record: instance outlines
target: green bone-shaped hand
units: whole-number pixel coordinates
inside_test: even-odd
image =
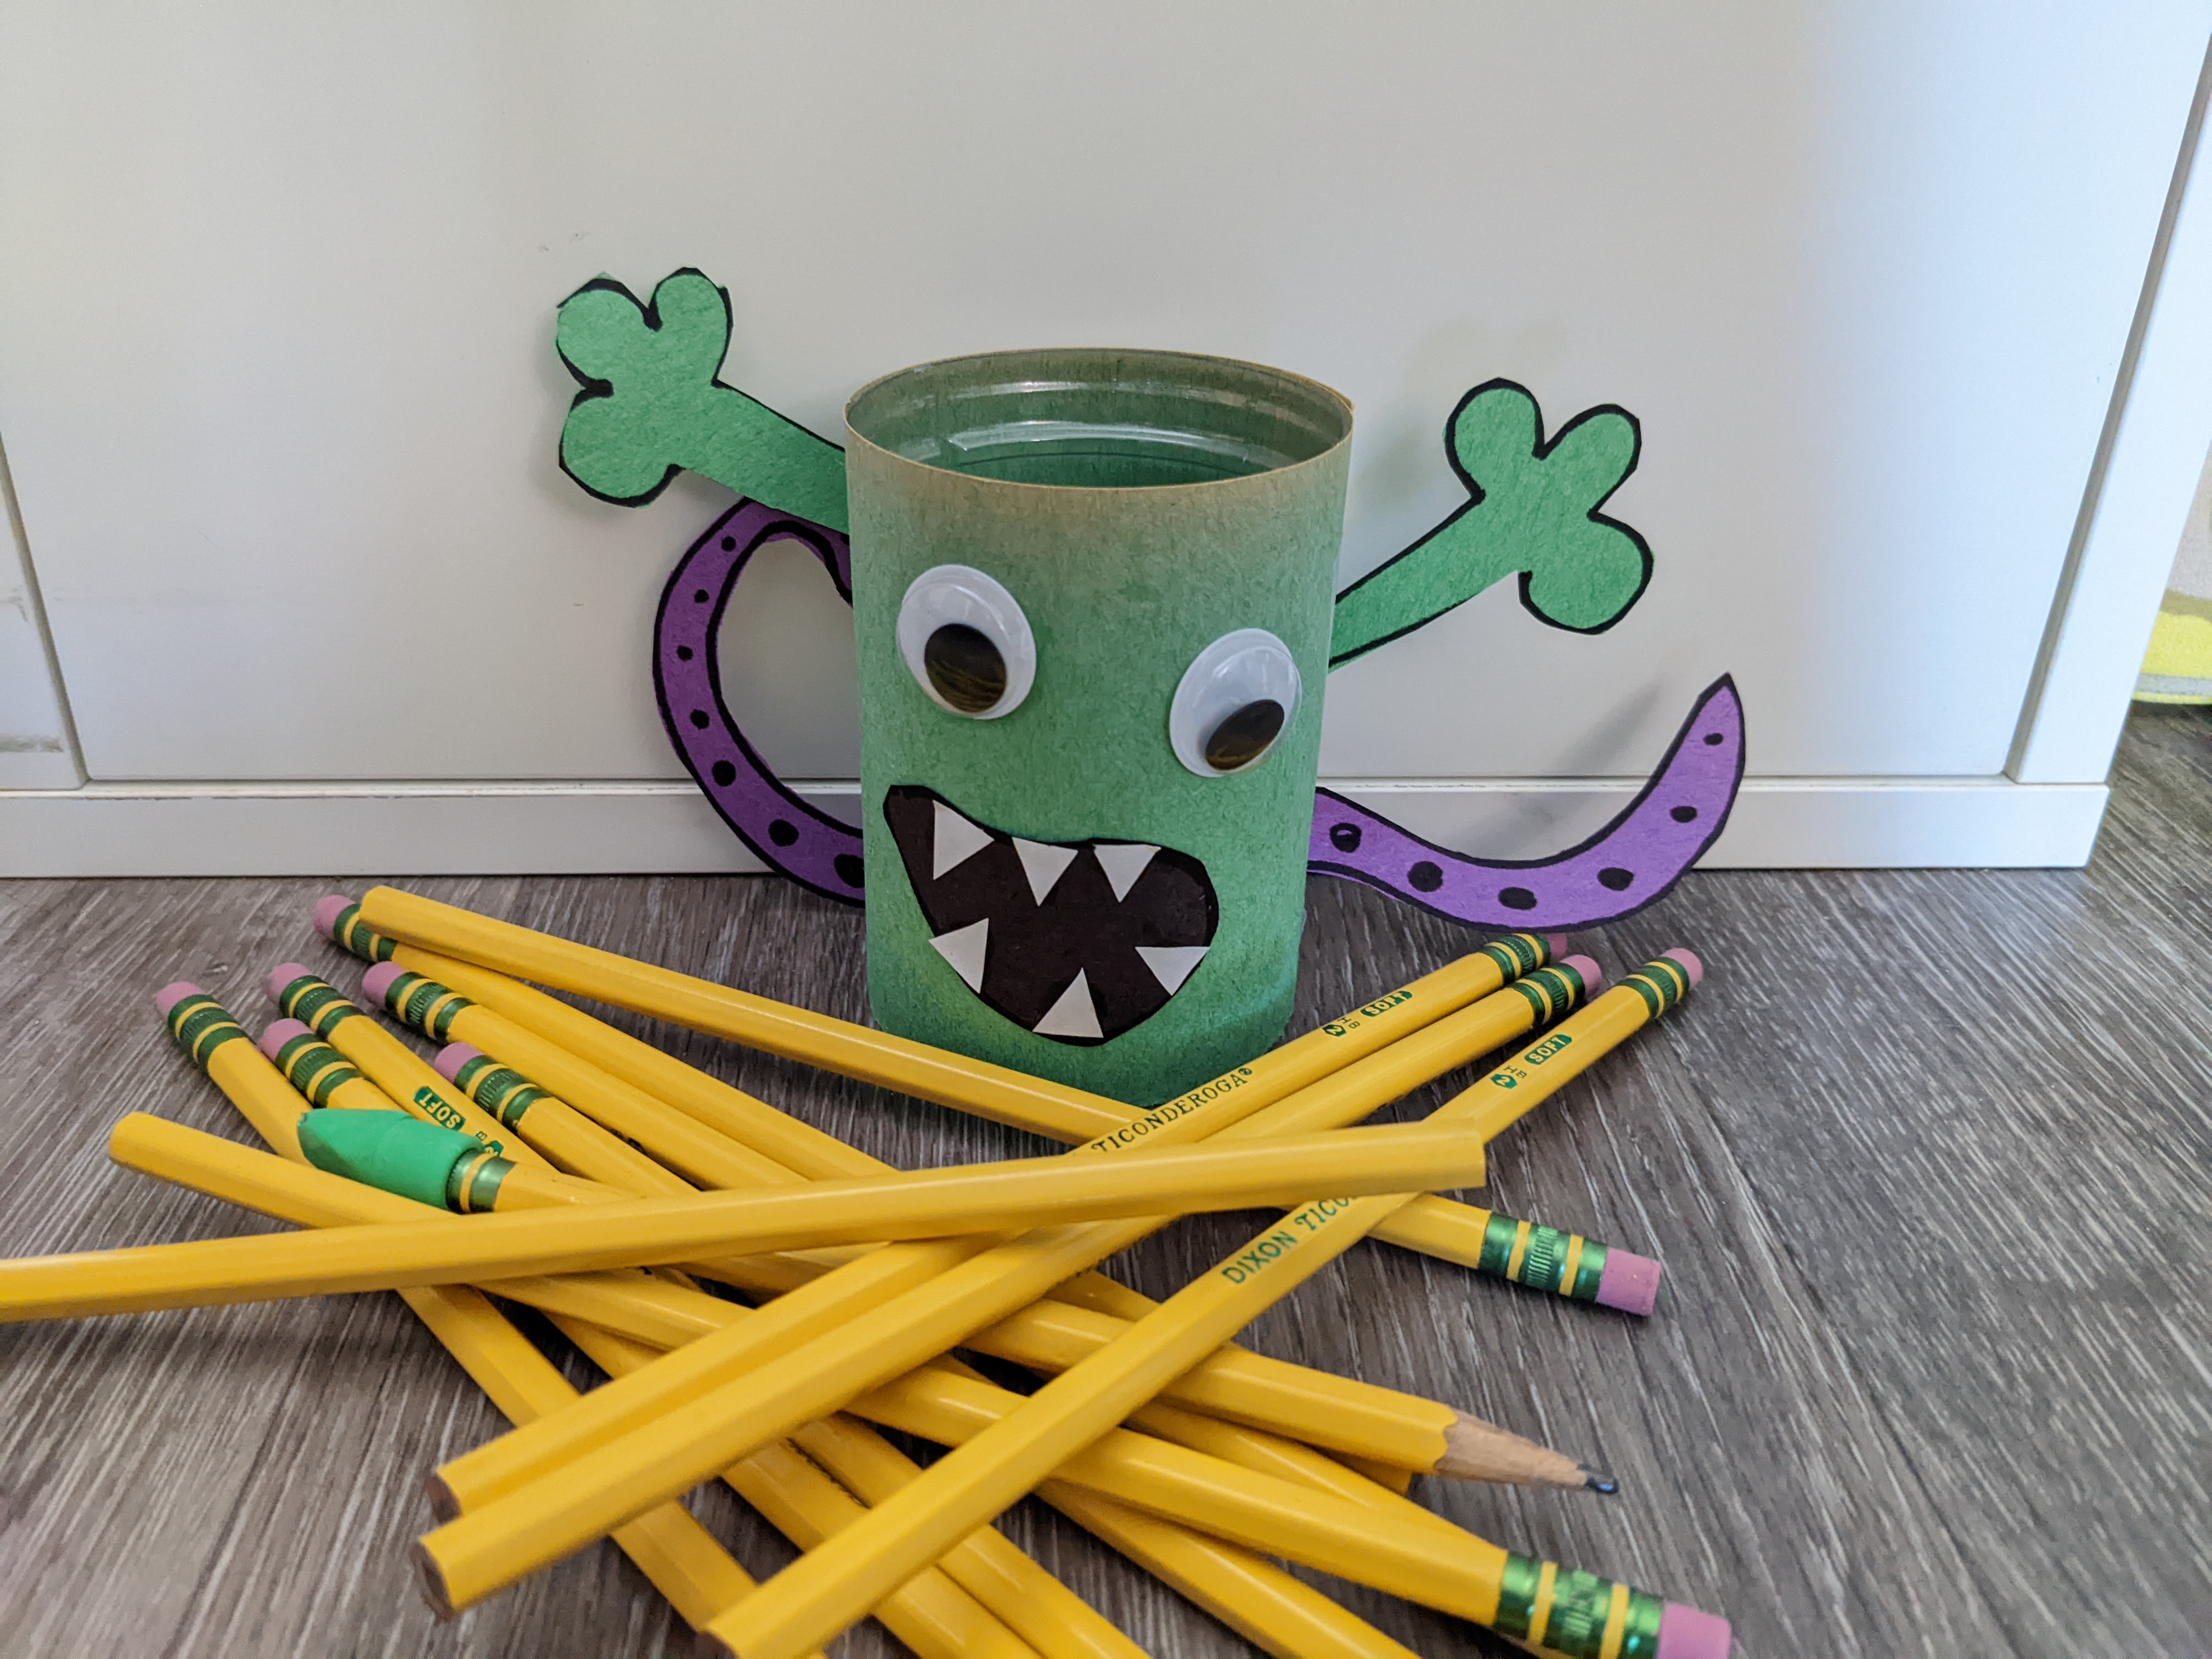
[[[696,270],[685,269],[662,280],[647,306],[613,279],[602,277],[570,295],[559,309],[556,346],[570,372],[584,388],[573,401],[560,438],[562,467],[589,493],[623,505],[640,505],[654,498],[679,470],[700,472],[756,501],[840,531],[848,527],[843,452],[716,378],[732,331],[728,294]]]
[[[1534,397],[1519,385],[1500,379],[1474,389],[1454,410],[1444,428],[1448,457],[1472,499],[1425,537],[1337,596],[1331,651],[1334,667],[1427,623],[1511,573],[1521,573],[1522,603],[1534,615],[1555,627],[1589,633],[1607,629],[1632,606],[1649,580],[1652,562],[1649,548],[1635,530],[1602,515],[1601,507],[1636,465],[1641,436],[1634,416],[1611,404],[1586,410],[1544,442],[1540,411]]]
[[[1337,599],[1330,664],[1336,666],[1417,629],[1517,571],[1524,607],[1547,624],[1584,633],[1606,629],[1633,605],[1650,577],[1651,555],[1640,534],[1601,514],[1603,504],[1635,467],[1641,438],[1634,416],[1611,404],[1584,411],[1545,441],[1540,408],[1526,388],[1501,379],[1474,388],[1455,408],[1445,426],[1447,455],[1471,500],[1419,541],[1355,583]],[[680,470],[695,471],[762,503],[842,532],[848,526],[842,451],[716,378],[732,332],[729,295],[695,269],[665,277],[647,305],[614,279],[602,276],[571,295],[560,308],[556,343],[580,386],[562,430],[561,465],[583,488],[603,499],[633,506],[653,500]]]

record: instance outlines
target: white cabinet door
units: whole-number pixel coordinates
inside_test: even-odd
[[[1318,376],[1358,405],[1346,579],[1385,559],[1458,503],[1438,434],[1458,394],[1492,375],[1525,383],[1554,423],[1607,401],[1641,417],[1642,464],[1607,506],[1650,540],[1656,578],[1629,617],[1596,637],[1543,628],[1502,587],[1333,677],[1323,774],[1348,780],[1622,777],[1645,770],[1699,686],[1731,670],[1748,707],[1753,778],[1991,778],[2004,768],[2136,306],[2212,20],[2206,0],[2045,6],[1682,0],[1552,6],[1499,0],[1355,8],[493,5],[308,9],[219,2],[191,8],[19,8],[0,57],[0,416],[88,773],[96,780],[650,780],[678,777],[650,696],[647,631],[667,568],[727,495],[692,479],[636,512],[589,500],[554,465],[570,382],[550,346],[556,302],[602,271],[640,289],[690,264],[730,287],[737,334],[723,377],[827,434],[855,386],[902,363],[1021,343],[1117,341],[1250,356]],[[761,579],[776,619],[730,667],[732,698],[793,776],[850,776],[850,635],[820,576],[799,563]]]

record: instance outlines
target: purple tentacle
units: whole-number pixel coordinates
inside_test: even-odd
[[[781,536],[799,539],[821,560],[842,598],[851,601],[850,552],[848,537],[812,521],[744,499],[708,527],[678,562],[665,587],[655,623],[654,679],[663,722],[681,759],[725,822],[771,867],[826,897],[857,905],[864,900],[860,832],[803,801],[773,774],[732,720],[721,695],[715,640],[732,591],[757,548]]]
[[[1358,880],[1438,915],[1471,926],[1547,930],[1579,929],[1620,919],[1656,902],[1702,856],[1721,833],[1734,804],[1744,763],[1743,709],[1731,678],[1724,675],[1703,693],[1654,774],[1630,805],[1590,838],[1564,852],[1536,861],[1486,860],[1439,848],[1327,789],[1318,791],[1308,866],[1312,872]]]

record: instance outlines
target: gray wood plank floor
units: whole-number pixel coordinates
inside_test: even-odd
[[[1488,1202],[1662,1258],[1667,1285],[1649,1322],[1571,1307],[1375,1244],[1355,1251],[1253,1328],[1255,1346],[1449,1400],[1610,1468],[1617,1499],[1423,1483],[1416,1495],[1482,1534],[1726,1613],[1747,1658],[2207,1654],[2212,1644],[2212,1315],[2205,1303],[2212,1192],[2212,716],[2146,710],[2131,722],[2101,848],[2087,872],[1698,874],[1645,915],[1577,940],[1615,971],[1676,942],[1705,956],[1705,989],[1498,1144]],[[419,1475],[499,1427],[494,1412],[393,1297],[374,1296],[0,1330],[0,1654],[582,1656],[687,1652],[689,1635],[612,1547],[601,1545],[445,1626],[416,1600],[404,1547],[426,1523]],[[326,881],[30,882],[0,884],[0,1251],[21,1255],[258,1230],[265,1224],[107,1164],[106,1127],[132,1109],[245,1137],[219,1096],[161,1038],[149,994],[173,977],[197,978],[259,1029],[265,969],[293,957],[357,984],[355,964],[307,936],[306,914]],[[859,917],[766,878],[542,878],[409,882],[417,890],[849,1018],[865,1015]],[[1036,1152],[1025,1137],[688,1034],[631,1022],[690,1059],[902,1165]],[[1458,954],[1468,935],[1353,885],[1313,884],[1297,1018],[1308,1024]],[[1196,1658],[1249,1652],[1239,1640],[1031,1503],[1002,1524],[1152,1652]],[[1164,1295],[1249,1232],[1250,1217],[1188,1220],[1113,1265],[1141,1289]],[[1334,1584],[1363,1614],[1426,1656],[1510,1651],[1453,1620]],[[693,1507],[757,1573],[789,1552],[718,1488]],[[839,1645],[852,1656],[899,1651],[870,1625]],[[589,1376],[542,1326],[532,1328],[580,1382]],[[1450,1080],[1395,1109],[1417,1115]]]

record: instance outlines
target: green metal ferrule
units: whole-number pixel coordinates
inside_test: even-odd
[[[1492,1212],[1485,1228],[1483,1242],[1475,1266],[1476,1271],[1505,1279],[1527,1287],[1585,1301],[1595,1300],[1607,1252],[1605,1246],[1584,1237],[1571,1284],[1565,1281],[1566,1267],[1577,1236],[1501,1213]],[[1528,1228],[1526,1244],[1521,1245],[1522,1226]],[[1514,1260],[1516,1246],[1520,1246],[1520,1261],[1516,1267]]]
[[[1662,957],[1646,963],[1621,982],[1642,998],[1651,1018],[1656,1019],[1675,1006],[1690,992],[1692,982],[1686,969],[1670,958]]]
[[[1549,946],[1541,936],[1522,933],[1511,934],[1486,945],[1479,954],[1488,957],[1498,965],[1510,981],[1541,966],[1547,960]]]
[[[361,1009],[329,984],[317,976],[305,974],[287,984],[278,995],[277,1004],[282,1012],[307,1024],[317,1036],[325,1037],[343,1019],[361,1014]]]
[[[1508,988],[1528,1000],[1540,1026],[1568,1012],[1586,989],[1582,976],[1573,969],[1562,963],[1542,968],[1512,981]]]
[[[1595,1301],[1598,1296],[1609,1249],[1601,1243],[1584,1238],[1582,1251],[1572,1284],[1559,1286],[1559,1293],[1575,1300]]]
[[[362,1074],[336,1050],[311,1033],[302,1033],[282,1045],[275,1061],[289,1083],[315,1107],[326,1107],[332,1092],[347,1082],[362,1080]]]
[[[477,1005],[435,981],[409,971],[402,971],[386,989],[385,1006],[397,1018],[437,1042],[449,1042],[452,1021],[462,1012]]]
[[[391,959],[396,949],[395,942],[369,929],[360,919],[360,905],[354,902],[342,910],[333,921],[331,933],[333,942],[362,959],[378,963]]]
[[[467,1093],[471,1100],[509,1128],[519,1128],[522,1117],[535,1103],[550,1097],[547,1093],[515,1072],[500,1066],[488,1055],[478,1054],[464,1062],[455,1072],[453,1081]]]
[[[1516,1554],[1509,1554],[1493,1629],[1568,1659],[1655,1659],[1664,1603],[1657,1597],[1590,1574],[1552,1567],[1547,1597],[1545,1584],[1547,1563]]]
[[[459,1214],[491,1212],[495,1207],[496,1195],[507,1173],[514,1168],[514,1163],[488,1150],[473,1158],[464,1157],[455,1162],[447,1176],[445,1200],[447,1207]]]
[[[226,1042],[247,1036],[228,1010],[210,997],[200,993],[182,999],[172,1007],[166,1019],[167,1029],[175,1044],[191,1060],[204,1068],[211,1052]]]

